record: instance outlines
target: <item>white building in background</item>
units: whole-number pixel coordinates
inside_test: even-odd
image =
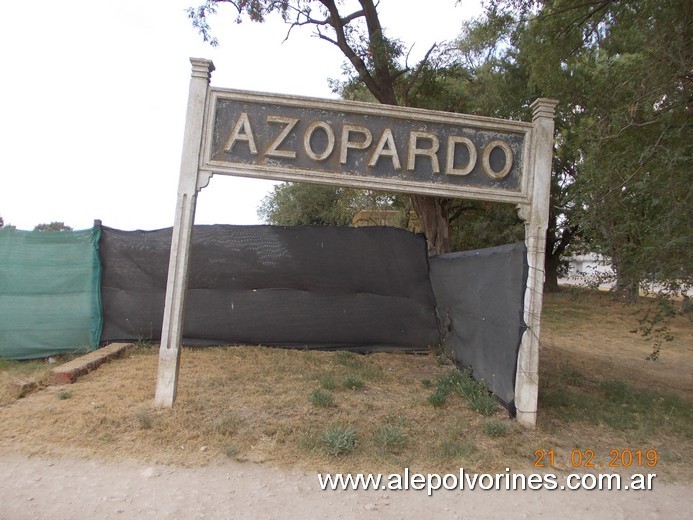
[[[616,274],[610,261],[609,257],[594,253],[588,253],[581,255],[577,255],[568,259],[569,264],[568,273],[564,277],[559,279],[559,284],[564,285],[582,285],[597,286],[601,290],[608,290],[612,288],[616,281]],[[650,293],[655,293],[663,287],[655,285],[647,287],[645,291],[641,289],[641,293],[645,294]],[[693,297],[693,289],[688,289],[686,293],[687,297]]]
[[[594,253],[589,253],[575,256],[568,258],[568,273],[559,279],[559,284],[563,285],[574,286],[582,285],[597,286],[602,290],[609,290],[615,282],[615,273],[608,257]]]

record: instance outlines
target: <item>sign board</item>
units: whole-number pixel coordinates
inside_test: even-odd
[[[533,120],[529,123],[383,105],[274,95],[214,88],[208,84],[214,67],[209,60],[191,59],[192,69],[166,294],[155,403],[161,406],[172,406],[176,395],[190,246],[197,196],[215,174],[326,184],[454,198],[465,198],[517,204],[520,217],[525,221],[528,271],[524,303],[524,317],[527,328],[520,345],[515,390],[515,403],[518,421],[527,426],[535,425],[538,393],[538,355],[545,241],[547,230],[555,100],[539,99],[532,104]]]
[[[486,118],[365,103],[344,102],[234,91],[211,88],[201,168],[216,173],[273,179],[348,185],[374,189],[512,202],[527,202],[527,177],[531,123],[509,121],[497,122]]]

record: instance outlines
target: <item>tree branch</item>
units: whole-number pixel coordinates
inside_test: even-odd
[[[451,223],[455,221],[464,213],[468,211],[476,210],[477,208],[474,206],[466,206],[462,205],[456,208],[455,207],[454,213],[448,218],[448,222]]]
[[[398,105],[394,89],[394,85],[391,74],[391,57],[388,52],[386,39],[385,39],[378,15],[376,6],[372,0],[358,0],[364,12],[368,32],[369,44],[369,49],[373,62],[373,75],[380,94],[378,98],[381,103],[393,105]]]
[[[424,67],[427,63],[430,55],[437,46],[435,42],[425,55],[418,65],[417,68],[405,86],[402,96],[402,104],[407,107],[409,103],[409,94],[420,74]]]
[[[336,45],[349,60],[359,76],[371,93],[382,103],[388,103],[389,98],[380,87],[379,83],[369,70],[365,62],[355,51],[349,44],[345,30],[345,25],[334,0],[318,0],[329,11],[329,25],[335,30],[336,36],[336,41],[319,33],[319,37]],[[364,16],[368,16],[364,9]],[[357,18],[355,15],[351,20]]]

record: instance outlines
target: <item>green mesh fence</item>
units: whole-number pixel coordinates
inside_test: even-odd
[[[98,251],[100,226],[89,230],[51,232],[23,231],[12,229],[0,229],[0,359],[30,359],[62,354],[94,350],[99,344],[102,322],[100,296],[100,265]]]

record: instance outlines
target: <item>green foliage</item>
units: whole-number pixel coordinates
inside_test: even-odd
[[[444,389],[438,386],[433,393],[428,398],[428,402],[435,407],[441,407],[446,404],[449,391]]]
[[[39,224],[35,226],[34,231],[51,231],[55,232],[66,231],[72,231],[71,227],[66,225],[62,222],[55,221],[50,223]]]
[[[432,49],[421,62],[409,67],[401,42],[387,37],[378,17],[377,4],[364,0],[360,11],[349,13],[341,3],[312,0],[244,0],[232,3],[238,11],[238,20],[262,21],[274,12],[297,29],[310,26],[319,40],[331,42],[348,58],[344,81],[333,82],[333,89],[346,99],[364,100],[514,119],[530,120],[530,103],[539,96],[558,99],[545,271],[548,289],[558,290],[557,279],[567,255],[588,251],[603,253],[614,262],[621,294],[634,297],[641,282],[657,282],[672,294],[693,285],[691,255],[693,248],[690,213],[693,185],[689,180],[690,166],[691,3],[675,0],[590,1],[576,0],[488,0],[484,17],[466,24],[457,43]],[[429,239],[443,227],[449,226],[452,249],[469,249],[522,239],[524,231],[512,207],[490,204],[445,201],[439,217],[419,222]],[[266,222],[282,224],[348,224],[357,208],[384,207],[346,190],[280,187],[264,202],[259,214]],[[193,23],[207,41],[213,41],[208,22],[219,1],[207,0],[202,6],[188,10]],[[413,205],[407,197],[385,195],[384,204],[402,211],[403,227],[410,227]],[[433,204],[417,202],[419,216]]]
[[[334,402],[334,397],[330,391],[318,388],[310,395],[309,399],[312,404],[319,407],[329,407],[333,406]]]
[[[518,30],[520,44],[531,67],[530,83],[545,93],[561,100],[561,112],[572,115],[570,145],[580,154],[581,160],[573,189],[582,234],[592,249],[610,256],[618,277],[618,290],[626,297],[637,297],[639,282],[663,282],[671,293],[691,283],[690,249],[693,244],[689,213],[693,191],[689,178],[691,169],[690,94],[690,4],[676,0],[636,0],[629,2],[582,2],[578,0],[546,1],[538,16]]]
[[[489,393],[483,381],[477,381],[473,379],[471,370],[460,371],[456,369],[451,369],[439,377],[436,382],[436,387],[433,394],[427,400],[434,406],[439,407],[445,404],[450,393],[454,391],[468,400],[470,407],[482,415],[487,416],[494,414],[498,408],[498,403],[495,397]]]
[[[505,435],[508,431],[508,425],[504,422],[496,421],[484,423],[484,430],[485,434],[492,438],[496,438]]]
[[[670,319],[676,315],[672,300],[659,296],[650,302],[643,314],[638,320],[638,326],[630,332],[635,333],[640,335],[652,344],[652,351],[647,357],[648,360],[655,361],[659,358],[663,344],[667,342],[673,341],[674,338],[669,327]]]
[[[683,433],[688,439],[693,438],[693,404],[673,394],[652,390],[643,390],[637,389],[620,380],[606,380],[595,384],[583,381],[578,385],[562,384],[540,389],[540,406],[549,409],[555,409],[560,412],[561,421],[582,421],[595,424],[605,424],[616,430],[628,433],[634,440],[647,441],[652,434]]]
[[[690,4],[676,0],[650,0],[583,2],[579,0],[546,0],[538,3],[519,0],[491,0],[483,18],[467,24],[458,43],[456,60],[471,71],[478,114],[527,119],[529,102],[538,96],[558,98],[549,228],[547,236],[547,287],[557,288],[555,277],[562,267],[561,255],[588,250],[608,255],[616,268],[619,294],[636,298],[640,282],[661,283],[670,294],[691,285],[691,224],[689,210],[693,189],[687,177],[691,169],[690,94]]]
[[[356,431],[351,426],[344,428],[340,426],[336,426],[325,431],[322,437],[323,447],[327,454],[333,456],[338,456],[345,455],[353,451],[356,446],[358,438]]]
[[[478,452],[476,446],[471,443],[454,439],[448,439],[443,440],[437,449],[439,458],[445,461],[451,461],[463,458],[468,458]]]
[[[363,367],[363,361],[360,356],[352,352],[340,351],[335,354],[334,359],[336,363],[344,366],[350,368],[355,368],[357,369]]]
[[[258,210],[258,216],[266,223],[276,225],[333,225],[344,226],[351,225],[354,216],[362,209],[390,209],[392,202],[392,197],[388,195],[364,190],[299,183],[285,183],[274,186],[273,191],[263,199]]]
[[[318,377],[318,381],[323,389],[327,390],[334,390],[336,387],[335,379],[333,374],[329,373],[327,374],[323,374]]]
[[[70,399],[73,395],[71,391],[64,390],[56,392],[56,397],[60,400],[65,400]]]
[[[375,442],[383,449],[392,453],[399,453],[405,448],[408,442],[408,438],[402,426],[398,425],[384,424],[378,428],[375,437]]]
[[[348,375],[344,382],[344,387],[350,389],[354,390],[360,388],[362,388],[365,384],[364,379],[357,375]]]

